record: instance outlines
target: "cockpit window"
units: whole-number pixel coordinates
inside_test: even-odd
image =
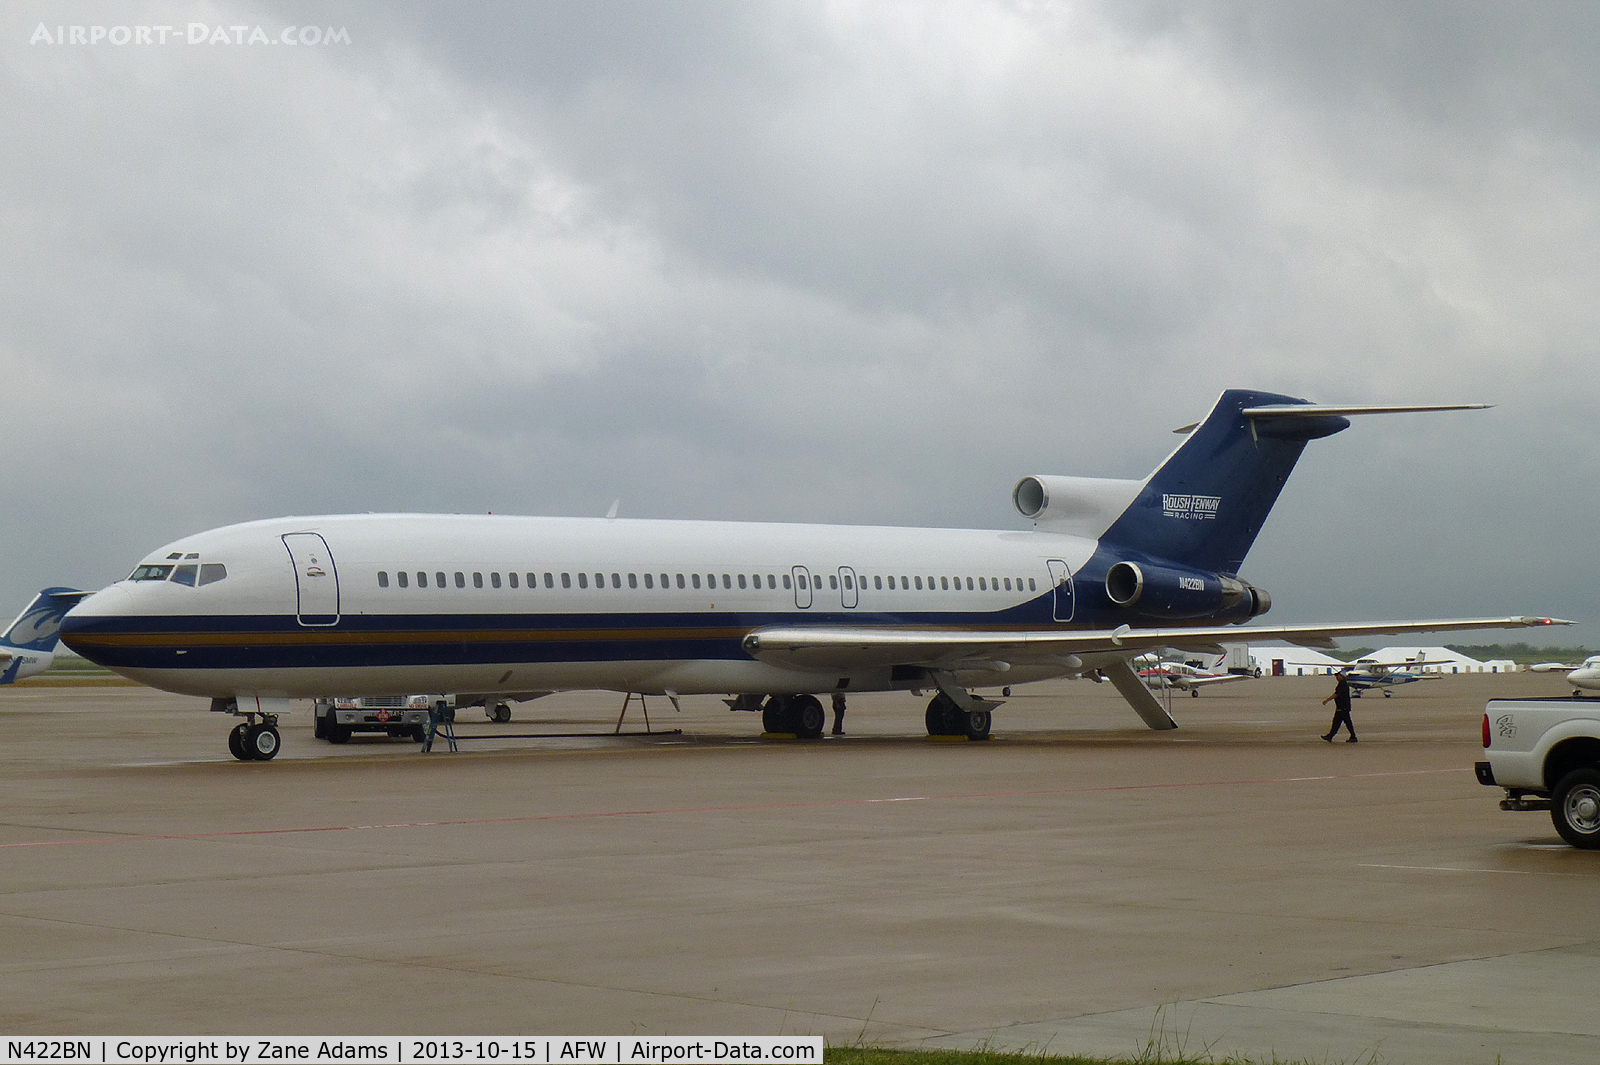
[[[170,565],[141,565],[129,576],[128,581],[156,581],[165,580],[174,568]]]
[[[175,567],[169,579],[173,582],[193,587],[197,579],[197,566],[193,564],[183,564]]]
[[[208,563],[200,565],[198,584],[204,586],[227,578],[227,571],[224,564],[216,563]]]

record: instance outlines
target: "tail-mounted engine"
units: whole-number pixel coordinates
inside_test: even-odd
[[[1158,619],[1186,619],[1238,612],[1243,615],[1240,620],[1266,613],[1271,607],[1271,598],[1266,592],[1236,578],[1184,567],[1121,560],[1110,567],[1105,578],[1105,594],[1113,604],[1143,616]]]

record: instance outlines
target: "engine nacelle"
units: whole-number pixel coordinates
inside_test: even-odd
[[[1105,592],[1112,603],[1144,616],[1159,619],[1185,619],[1236,612],[1252,618],[1270,609],[1271,599],[1266,592],[1236,578],[1185,567],[1128,561],[1113,563],[1105,577]]]
[[[1035,475],[1022,478],[1013,489],[1013,502],[1019,513],[1052,530],[1093,538],[1099,536],[1129,507],[1143,486],[1141,481],[1069,476]]]

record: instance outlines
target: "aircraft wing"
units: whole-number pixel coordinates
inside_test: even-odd
[[[1582,666],[1551,662],[1545,662],[1531,665],[1527,668],[1533,672],[1567,672],[1582,668]]]
[[[1191,676],[1185,679],[1188,685],[1194,687],[1200,687],[1254,678],[1243,674],[1214,674],[1202,676]]]
[[[1086,655],[1106,660],[1126,660],[1149,648],[1166,647],[1205,653],[1221,653],[1223,642],[1282,640],[1299,646],[1333,648],[1337,638],[1480,629],[1498,629],[1573,624],[1559,618],[1518,616],[1512,617],[1324,625],[1183,627],[1100,630],[1000,630],[897,627],[775,626],[753,630],[743,641],[744,650],[758,661],[805,669],[859,668],[868,666],[909,665],[948,670],[993,668],[1001,672],[1014,661],[1055,662],[1070,670],[1080,667]]]

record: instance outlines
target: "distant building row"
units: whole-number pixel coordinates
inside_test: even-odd
[[[1440,674],[1493,673],[1517,672],[1520,668],[1510,660],[1480,661],[1444,647],[1391,646],[1377,650],[1361,657],[1383,664],[1409,669],[1408,663],[1425,662],[1420,668],[1422,672]],[[1262,676],[1298,676],[1331,674],[1354,665],[1312,649],[1286,646],[1250,646],[1248,652],[1252,668],[1258,670]]]

